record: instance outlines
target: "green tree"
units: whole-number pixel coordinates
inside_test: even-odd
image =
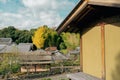
[[[63,43],[60,44],[61,49],[66,48],[69,50],[72,50],[79,46],[80,42],[80,37],[79,33],[68,33],[70,32],[65,33],[63,32],[60,36],[62,37]]]
[[[33,44],[36,45],[37,48],[44,48],[54,46],[54,47],[58,47],[59,49],[59,43],[60,45],[61,38],[54,29],[50,28],[49,28],[46,26],[42,26],[38,28],[35,32],[33,37],[32,38]]]
[[[61,38],[60,37],[55,30],[51,29],[49,29],[47,37],[45,41],[44,45],[45,49],[47,47],[55,46],[53,47],[59,47],[60,42]]]
[[[37,29],[31,29],[30,31],[31,35],[35,35],[34,34]]]
[[[16,30],[17,29],[13,27],[15,26],[8,26],[8,27],[1,30],[0,33],[0,37],[8,38],[12,38],[13,40],[14,41],[15,41],[14,36]]]
[[[15,28],[13,27],[15,26],[9,26],[6,28],[2,28],[4,29],[0,30],[0,37],[5,38],[12,38],[13,42],[16,42],[17,44],[20,43],[31,43],[32,41],[32,36],[34,33],[35,29],[31,29],[30,31],[26,30],[19,30]]]
[[[27,30],[17,30],[15,34],[16,41],[14,41],[18,44],[19,43],[31,43],[32,41],[32,34]]]

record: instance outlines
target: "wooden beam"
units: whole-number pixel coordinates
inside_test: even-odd
[[[35,63],[34,68],[35,66],[35,72],[37,72],[36,65]]]
[[[85,10],[84,8],[84,11],[80,13],[85,13],[83,14],[78,18],[77,22],[79,22],[82,18],[83,20],[83,16],[84,17],[92,10],[94,9],[90,6],[87,6]]]
[[[79,28],[74,28],[73,32],[77,33],[78,31],[79,33]]]
[[[100,24],[101,28],[101,50],[102,62],[102,80],[106,80],[106,74],[105,61],[105,30],[104,26],[105,28],[105,23],[102,23]]]
[[[71,32],[75,29],[74,28],[73,26],[69,26],[71,27],[67,29],[67,32]]]

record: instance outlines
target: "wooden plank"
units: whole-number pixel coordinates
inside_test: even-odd
[[[80,66],[61,66],[63,67],[59,66],[55,66],[57,67],[51,67],[51,69],[62,68],[69,68],[80,69]]]
[[[50,56],[45,56],[33,55],[23,55],[19,56],[20,58],[20,60],[32,60],[30,61],[38,60],[42,60],[40,61],[45,60],[52,60],[52,57]]]
[[[50,64],[54,62],[51,61],[45,61],[41,62],[20,62],[20,64]]]

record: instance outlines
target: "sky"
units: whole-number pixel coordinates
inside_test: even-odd
[[[48,25],[50,27],[58,27],[58,26],[65,18],[71,11],[76,5],[79,1],[80,0],[0,0],[0,29],[10,26],[14,26],[16,28],[21,29],[25,29],[29,30],[35,28],[37,28],[43,25]]]

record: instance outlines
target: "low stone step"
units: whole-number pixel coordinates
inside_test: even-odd
[[[101,80],[101,79],[90,75],[82,72],[77,72],[79,73],[75,73],[67,74],[67,77],[72,80]]]

